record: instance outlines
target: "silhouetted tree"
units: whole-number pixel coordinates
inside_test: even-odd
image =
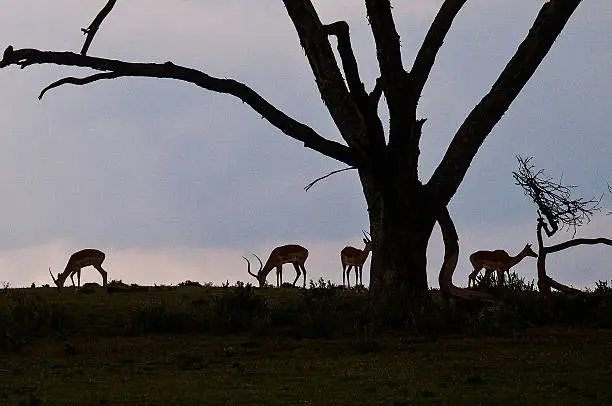
[[[548,238],[552,236],[558,231],[564,229],[573,230],[572,239],[575,235],[577,227],[589,222],[594,212],[599,210],[600,199],[593,199],[573,198],[570,193],[576,186],[572,185],[568,186],[562,184],[545,175],[544,170],[536,170],[531,163],[532,157],[526,158],[517,155],[519,166],[517,171],[513,172],[515,183],[523,189],[524,193],[530,197],[537,207],[538,217],[536,230],[539,249],[537,262],[538,276],[538,288],[542,294],[551,294],[551,288],[568,293],[578,293],[578,290],[558,282],[549,277],[546,270],[546,260],[547,254],[561,251],[574,246],[600,244],[612,245],[612,240],[605,238],[580,238],[574,239],[550,246],[544,246],[542,233],[543,229]]]
[[[467,0],[444,0],[410,68],[401,60],[400,43],[389,0],[365,0],[365,9],[375,44],[380,74],[372,91],[367,91],[361,79],[351,43],[348,24],[343,20],[324,25],[310,0],[283,0],[311,68],[322,99],[345,143],[329,140],[307,125],[288,116],[247,85],[236,80],[213,77],[201,71],[171,63],[134,63],[90,56],[86,52],[104,19],[115,5],[116,0],[110,0],[84,32],[88,36],[80,53],[49,51],[29,48],[15,49],[10,45],[5,51],[0,66],[18,65],[22,68],[35,64],[52,64],[90,68],[101,72],[84,78],[67,77],[50,84],[39,94],[64,84],[84,85],[99,80],[130,76],[176,79],[192,83],[205,89],[239,98],[285,134],[303,143],[305,147],[357,168],[368,208],[373,248],[371,271],[371,292],[389,295],[396,291],[402,298],[423,295],[427,292],[426,255],[428,242],[436,222],[442,215],[446,224],[453,224],[446,207],[456,192],[479,148],[541,63],[581,0],[552,0],[544,3],[528,33],[489,91],[471,111],[452,139],[444,156],[429,180],[422,182],[418,175],[419,144],[425,119],[418,117],[417,106],[438,52],[456,16]],[[388,134],[384,129],[377,110],[384,93],[390,118]],[[330,37],[336,37],[340,66],[333,53]]]

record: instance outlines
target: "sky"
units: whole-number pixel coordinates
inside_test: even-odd
[[[314,179],[344,165],[308,149],[280,132],[238,100],[173,80],[125,78],[82,86],[62,86],[37,99],[40,89],[63,76],[85,76],[92,71],[45,65],[22,70],[12,67],[0,70],[0,109],[2,157],[0,161],[0,182],[4,190],[0,202],[0,281],[16,286],[51,283],[47,268],[62,271],[70,254],[83,248],[99,248],[107,254],[104,266],[112,279],[141,284],[174,284],[187,280],[215,283],[256,282],[246,272],[245,256],[253,252],[265,258],[276,245],[297,243],[309,248],[308,279],[342,280],[339,252],[346,245],[362,246],[360,230],[368,228],[366,207],[356,171],[343,172],[320,182],[306,193],[303,187]],[[535,165],[565,183],[577,185],[576,196],[600,196],[612,181],[612,97],[612,3],[608,0],[591,0],[580,5],[538,70],[483,145],[449,207],[460,237],[460,258],[453,282],[465,287],[471,267],[467,257],[476,250],[506,249],[513,256],[527,243],[536,244],[536,207],[513,182],[512,171],[517,169],[516,155],[533,156]],[[135,0],[119,1],[94,39],[88,55],[139,62],[171,62],[245,82],[277,107],[331,139],[342,141],[323,104],[291,21],[280,1]],[[426,183],[465,117],[491,86],[528,31],[543,1],[476,0],[468,2],[456,19],[437,58],[419,105],[419,116],[427,118],[421,142],[420,179]],[[54,0],[6,0],[0,18],[0,46],[79,51],[84,39],[79,29],[87,26],[106,1]],[[371,90],[378,74],[375,50],[362,1],[313,1],[322,22],[348,21],[363,83]],[[582,246],[547,257],[549,275],[579,288],[612,279],[611,247]],[[393,1],[393,12],[401,41],[403,62],[408,69],[442,0]],[[576,237],[612,237],[612,195],[605,193],[602,203],[607,208],[578,230]],[[435,228],[428,252],[428,279],[435,288],[443,250],[440,231]],[[529,282],[536,276],[535,261],[527,259],[512,269]],[[102,282],[99,274],[92,268],[83,269],[82,282]],[[571,238],[573,233],[560,233],[550,244]],[[285,281],[294,278],[293,267],[285,265]],[[369,259],[364,268],[364,282],[368,284]]]

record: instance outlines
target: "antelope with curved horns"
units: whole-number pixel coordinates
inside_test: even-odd
[[[531,244],[526,244],[522,251],[514,257],[509,255],[506,251],[502,250],[486,251],[477,251],[470,255],[469,259],[474,269],[470,274],[468,278],[468,288],[471,284],[475,284],[476,278],[481,269],[485,268],[485,276],[488,276],[492,271],[497,271],[497,278],[499,284],[503,283],[505,271],[509,274],[509,269],[526,257],[532,257],[537,258],[538,256],[531,248]]]
[[[77,273],[78,287],[80,287],[81,268],[92,265],[102,275],[103,281],[103,286],[107,286],[107,272],[102,268],[102,264],[105,258],[105,254],[101,251],[96,249],[84,249],[72,254],[69,259],[63,272],[57,274],[57,278],[54,277],[50,267],[49,270],[51,276],[59,291],[69,276],[72,282],[73,286],[75,286],[73,276]]]
[[[243,256],[247,263],[247,272],[252,276],[256,278],[259,283],[260,287],[265,287],[267,275],[276,267],[277,287],[282,285],[282,265],[286,263],[291,263],[294,267],[297,274],[293,283],[294,287],[302,272],[304,281],[303,287],[306,288],[306,270],[304,265],[308,255],[308,250],[300,245],[291,244],[277,247],[272,250],[268,259],[264,265],[259,257],[255,253],[254,255],[260,263],[260,268],[256,274],[251,272],[249,260]]]
[[[345,285],[345,276],[349,289],[350,287],[350,272],[353,266],[355,267],[355,277],[356,279],[355,286],[357,286],[358,282],[363,286],[362,273],[363,265],[369,254],[372,248],[372,242],[370,237],[362,230],[364,237],[363,241],[365,245],[362,250],[351,246],[348,246],[342,249],[340,254],[343,271],[343,285]]]

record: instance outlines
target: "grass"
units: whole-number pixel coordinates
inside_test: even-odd
[[[53,288],[0,289],[0,357],[0,405],[257,405],[501,405],[612,405],[612,334],[609,311],[608,295],[594,300],[539,302],[528,292],[522,302],[510,302],[495,306],[475,306],[450,310],[439,303],[411,311],[411,323],[402,325],[381,323],[382,314],[365,311],[366,292],[319,286],[309,290],[182,286],[178,287],[133,287],[109,293],[100,288],[66,289],[60,296]],[[593,317],[593,309],[602,314]],[[543,323],[543,315],[552,319]]]
[[[305,404],[320,405],[436,405],[443,404],[468,405],[531,404],[535,405],[610,404],[612,395],[609,383],[612,379],[612,332],[593,330],[538,330],[511,339],[491,338],[447,338],[430,341],[418,341],[390,336],[379,339],[375,350],[363,352],[360,341],[349,339],[323,340],[297,340],[285,338],[213,337],[202,335],[160,335],[113,338],[80,337],[69,341],[47,340],[17,353],[1,354],[0,398],[1,404],[96,405],[104,404],[145,405],[260,404],[271,405]]]

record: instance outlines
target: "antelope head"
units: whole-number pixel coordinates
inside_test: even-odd
[[[50,267],[49,268],[49,272],[52,279],[54,283],[57,287],[58,291],[59,292],[65,281],[65,279],[62,279],[62,274],[58,273],[57,275],[57,279],[54,277]]]
[[[264,287],[266,283],[266,275],[261,274],[261,272],[263,268],[263,264],[260,258],[255,254],[252,254],[256,257],[260,264],[260,267],[256,274],[250,271],[250,262],[247,258],[243,256],[243,258],[247,263],[247,272],[252,276],[257,279],[258,282],[260,287]]]

